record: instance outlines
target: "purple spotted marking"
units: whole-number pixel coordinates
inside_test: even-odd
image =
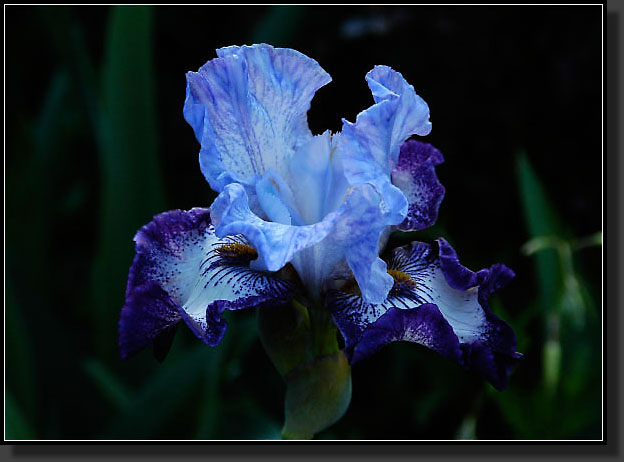
[[[438,211],[445,193],[445,188],[438,180],[435,170],[436,166],[441,164],[444,160],[442,155],[436,148],[429,144],[415,140],[408,140],[401,145],[398,161],[394,167],[391,176],[393,184],[403,191],[409,203],[406,219],[397,227],[403,231],[414,231],[424,229],[434,224],[437,219]]]
[[[334,320],[345,340],[345,351],[352,364],[376,352],[387,343],[395,341],[408,341],[422,344],[465,367],[482,375],[498,389],[506,388],[509,373],[521,355],[516,352],[516,338],[512,329],[490,311],[487,299],[492,293],[506,285],[515,274],[501,263],[475,273],[461,265],[454,250],[445,240],[439,239],[437,246],[417,242],[395,249],[388,260],[388,271],[395,279],[395,285],[384,302],[376,305],[364,302],[361,296],[347,285],[348,291],[332,290],[328,295],[328,305]]]
[[[226,329],[226,322],[220,319],[223,310],[240,309],[272,302],[277,303],[290,300],[294,287],[293,283],[281,280],[273,275],[249,269],[249,263],[256,255],[243,236],[227,236],[220,239],[215,236],[208,209],[195,208],[189,211],[174,210],[157,215],[151,222],[141,228],[135,236],[136,254],[129,273],[125,304],[122,309],[119,327],[119,344],[122,357],[126,358],[140,349],[150,346],[156,351],[162,342],[158,340],[170,334],[173,327],[182,319],[199,339],[212,346],[219,343]]]

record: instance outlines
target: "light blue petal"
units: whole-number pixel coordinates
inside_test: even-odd
[[[331,196],[336,194],[331,188],[333,184],[337,182],[341,172],[336,172],[332,160],[332,142],[330,133],[327,131],[321,135],[317,135],[297,150],[290,162],[289,171],[291,180],[296,187],[293,192],[295,205],[305,224],[311,224],[321,221],[331,210],[327,210],[327,203]],[[337,192],[343,196],[347,186],[345,182],[342,191]],[[335,208],[339,206],[338,202]],[[340,201],[344,198],[340,197]]]
[[[351,188],[345,204],[345,210],[331,237],[336,247],[344,249],[346,261],[354,275],[364,299],[371,303],[381,303],[386,297],[393,284],[393,279],[387,272],[387,267],[385,262],[379,258],[379,246],[380,238],[387,227],[384,220],[386,213],[383,209],[378,192],[369,185],[361,185]]]
[[[384,300],[393,284],[392,278],[387,274],[386,265],[379,257],[379,245],[380,235],[385,228],[381,219],[382,212],[379,208],[379,197],[372,187],[364,184],[350,190],[342,206],[336,211],[331,213],[324,221],[328,222],[332,218],[331,231],[327,237],[317,244],[300,252],[294,256],[292,263],[300,277],[311,293],[317,295],[323,293],[332,274],[347,265],[360,286],[363,297],[367,300]]]
[[[258,259],[252,263],[256,269],[275,271],[280,269],[291,260],[296,253],[321,241],[331,230],[331,219],[313,225],[303,226],[296,226],[263,220],[250,210],[248,196],[243,186],[235,182],[226,186],[211,206],[211,217],[216,228],[216,235],[220,237],[231,235],[242,234],[250,241],[259,254]]]
[[[387,66],[376,66],[367,74],[366,79],[375,101],[382,108],[381,112],[391,123],[389,137],[390,148],[389,149],[391,161],[396,162],[401,144],[410,136],[414,134],[422,136],[428,135],[431,130],[431,123],[429,119],[429,108],[425,101],[417,95],[412,85],[407,82],[400,73]],[[380,104],[386,101],[392,104]]]
[[[414,88],[405,81],[401,74],[386,66],[377,66],[367,74],[366,78],[376,103],[358,115],[354,124],[343,119],[343,129],[337,146],[344,162],[345,174],[351,184],[371,183],[379,191],[385,204],[387,224],[399,224],[407,214],[408,203],[401,190],[391,184],[390,174],[398,159],[401,144],[412,134],[426,135],[431,131],[428,105],[415,93]]]
[[[219,192],[229,183],[234,181],[251,186],[271,167],[285,179],[287,172],[288,161],[297,147],[312,137],[307,124],[307,112],[314,93],[332,79],[314,60],[294,50],[277,48],[264,44],[250,46],[230,47],[217,50],[218,58],[209,61],[196,72],[187,72],[187,92],[184,110],[185,119],[191,125],[200,144],[200,166],[212,188]]]
[[[256,183],[256,193],[260,206],[270,221],[289,225],[293,224],[293,214],[281,196],[284,194],[283,189],[286,185],[281,188],[275,179],[275,174],[271,171]]]
[[[244,187],[236,183],[227,185],[211,207],[211,216],[216,228],[216,235],[243,234],[258,252],[258,257],[253,268],[277,271],[290,261],[313,296],[319,296],[332,272],[342,263],[348,264],[360,287],[363,297],[373,303],[380,303],[385,299],[393,283],[392,277],[387,274],[386,265],[379,257],[379,240],[386,227],[383,222],[379,196],[371,185],[360,185],[349,190],[342,205],[335,211],[326,215],[322,221],[311,225],[298,226],[264,221],[250,211]]]
[[[314,202],[315,198],[306,194],[305,190],[301,186],[301,178],[292,177],[288,178],[291,182],[289,185],[278,173],[270,168],[256,184],[255,192],[261,209],[264,215],[271,221],[286,224],[298,225],[312,224],[315,222],[309,222],[304,220],[300,212],[301,198],[304,197],[310,202]],[[290,184],[295,184],[295,189],[291,188]]]

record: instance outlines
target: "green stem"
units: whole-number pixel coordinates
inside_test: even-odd
[[[339,351],[339,347],[337,339],[337,329],[328,311],[324,306],[312,305],[309,309],[310,322],[312,333],[313,342],[312,347],[312,357],[317,358],[323,356],[335,354]]]

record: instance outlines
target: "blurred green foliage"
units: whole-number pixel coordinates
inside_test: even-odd
[[[599,429],[601,418],[601,393],[602,385],[600,316],[581,274],[577,273],[574,252],[592,246],[601,246],[601,233],[580,240],[572,237],[557,215],[526,154],[521,152],[517,158],[517,173],[521,201],[530,239],[523,248],[526,255],[532,255],[535,261],[535,271],[539,292],[520,323],[510,320],[521,340],[519,349],[527,355],[541,355],[540,381],[534,380],[531,389],[514,388],[504,393],[492,393],[518,436],[527,439],[563,439],[575,435],[587,438]],[[541,344],[527,344],[526,326],[532,322],[538,323],[542,330]]]
[[[123,363],[117,356],[117,322],[133,252],[132,235],[155,214],[180,204],[170,202],[171,191],[164,184],[162,154],[154,61],[160,55],[154,36],[154,8],[128,6],[93,10],[108,17],[99,60],[84,38],[96,32],[85,30],[66,7],[34,8],[33,27],[42,28],[57,60],[34,118],[26,111],[11,113],[13,130],[7,140],[6,262],[5,293],[6,352],[5,439],[279,439],[283,422],[285,385],[259,343],[255,312],[228,313],[229,328],[221,346],[206,348],[182,325],[167,359],[160,365],[146,351]],[[524,211],[525,245],[504,243],[505,252],[497,261],[530,259],[533,270],[518,277],[522,298],[514,300],[503,292],[492,300],[493,311],[513,325],[523,357],[506,392],[499,392],[422,347],[397,343],[352,370],[353,395],[349,410],[339,422],[317,436],[321,439],[382,438],[409,439],[558,439],[599,438],[601,434],[601,335],[600,290],[592,277],[602,235],[575,236],[548,196],[551,192],[531,163],[530,152],[517,155],[518,209]],[[267,7],[249,33],[249,41],[290,46],[307,13],[305,7]],[[391,245],[443,236],[458,238],[460,233],[443,218],[426,233],[391,237]],[[180,75],[180,113],[184,82]],[[197,146],[183,156],[196,156]],[[207,198],[198,198],[197,205],[204,205]]]

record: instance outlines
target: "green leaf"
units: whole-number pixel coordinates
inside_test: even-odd
[[[151,377],[146,381],[138,392],[134,394],[130,404],[121,411],[110,423],[106,432],[101,436],[105,438],[146,439],[157,437],[157,432],[167,424],[168,420],[182,405],[191,394],[193,388],[201,382],[206,363],[214,360],[215,350],[201,344],[173,359],[171,354],[167,359],[167,363],[159,366]]]
[[[49,34],[51,44],[54,44],[66,67],[71,73],[75,86],[73,90],[81,96],[81,101],[92,125],[94,134],[101,144],[101,136],[99,124],[100,100],[96,85],[96,74],[89,56],[84,35],[80,23],[72,19],[70,7],[44,6],[36,10]],[[49,114],[54,117],[64,113],[71,113],[65,106],[65,111],[54,111]]]
[[[219,345],[206,353],[206,359],[196,366],[202,370],[201,383],[201,401],[198,407],[198,423],[196,428],[195,437],[199,439],[214,439],[218,437],[222,401],[220,396],[221,386],[223,380],[226,358],[231,356],[232,344],[238,344],[238,338],[242,340],[245,334],[236,329],[238,322],[228,323],[228,331]],[[230,363],[238,362],[239,359],[235,356]],[[236,339],[237,341],[233,343],[232,339]]]
[[[195,437],[199,439],[213,439],[217,437],[221,401],[219,395],[222,372],[222,348],[217,348],[212,356],[211,360],[195,367],[203,367],[201,402],[198,409],[198,416],[199,418]]]
[[[537,344],[541,339],[542,379],[533,381],[539,386],[524,392],[512,389],[492,395],[519,438],[537,439],[573,438],[586,432],[592,432],[599,420],[600,403],[595,398],[600,396],[600,382],[593,379],[599,376],[599,342],[594,333],[598,331],[591,323],[597,320],[583,316],[590,306],[587,286],[573,263],[573,251],[599,243],[599,236],[578,240],[571,238],[549,200],[544,187],[539,180],[526,155],[522,152],[518,157],[518,181],[527,229],[530,238],[523,248],[524,253],[534,256],[536,266],[535,277],[539,290],[538,296],[529,306],[520,324],[528,327],[530,318],[539,320],[544,332],[543,337],[520,342],[530,346]]]
[[[469,413],[462,421],[455,435],[455,439],[462,440],[476,440],[477,438],[476,434],[477,420],[475,416]]]
[[[562,359],[561,343],[557,340],[547,340],[543,347],[542,357],[543,363],[545,392],[551,395],[556,391],[561,375],[561,357]]]
[[[258,328],[261,342],[270,359],[280,374],[284,376],[295,367],[312,359],[312,334],[310,324],[310,316],[306,307],[294,300],[290,304],[279,306],[272,306],[262,307],[257,310]]]
[[[285,377],[287,388],[285,403],[285,422],[282,432],[283,439],[309,439],[339,420],[347,410],[351,399],[351,380],[350,367],[343,351],[334,354],[321,357],[296,368]]]
[[[587,247],[598,246],[602,246],[602,232],[600,231],[584,238],[579,239],[576,241],[574,250],[579,250]]]
[[[103,396],[107,398],[109,402],[117,408],[122,410],[128,407],[132,400],[132,395],[130,391],[126,389],[125,385],[99,360],[92,358],[87,360],[83,363],[83,367],[87,375],[93,380],[95,384],[101,391]]]
[[[97,330],[99,352],[113,358],[116,346],[110,342],[110,331],[115,329],[119,309],[122,305],[127,274],[132,258],[134,245],[131,239],[139,227],[151,220],[153,215],[165,210],[158,151],[154,79],[155,74],[152,65],[152,33],[153,21],[151,8],[135,6],[118,6],[111,10],[106,45],[105,62],[102,70],[103,80],[103,105],[99,120],[101,136],[100,140],[101,194],[99,238],[98,251],[93,274],[93,290],[94,318],[100,326]]]
[[[36,435],[15,400],[12,393],[7,389],[5,392],[5,440],[36,439]]]
[[[562,237],[564,232],[547,197],[545,190],[532,167],[526,154],[523,152],[518,155],[518,181],[520,189],[520,197],[523,208],[528,233],[531,238],[542,238],[546,236],[555,236]],[[543,309],[548,310],[555,309],[562,284],[561,270],[558,259],[557,251],[552,248],[536,254],[537,264],[537,277]]]
[[[5,282],[5,321],[6,325],[5,350],[7,382],[19,391],[14,399],[25,404],[24,412],[31,420],[35,418],[37,411],[38,395],[36,391],[36,370],[32,336],[27,327],[14,291],[12,277],[7,274]]]

